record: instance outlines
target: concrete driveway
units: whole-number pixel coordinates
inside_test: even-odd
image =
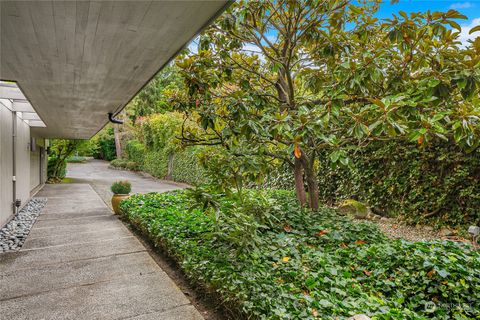
[[[138,192],[174,190],[175,185],[145,178],[129,172],[109,170],[106,163],[94,161],[90,163],[69,166],[69,175],[81,183],[46,185],[37,196],[49,198],[47,204],[31,231],[21,251],[0,254],[0,319],[11,319],[161,319],[202,320],[203,318],[182,292],[148,253],[146,249],[118,219],[94,190],[92,186],[106,195],[111,182],[118,179],[130,179]]]
[[[118,170],[109,168],[109,162],[98,160],[90,160],[85,163],[69,163],[67,167],[67,178],[72,178],[74,183],[89,183],[93,188],[107,204],[111,208],[111,202],[112,193],[109,188],[113,182],[120,180],[129,180],[132,184],[132,193],[164,192],[181,188],[188,186],[186,185],[173,182],[155,179],[138,173],[124,170]]]

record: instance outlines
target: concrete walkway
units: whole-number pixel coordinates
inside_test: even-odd
[[[129,180],[132,184],[132,193],[164,192],[187,186],[185,185],[156,179],[139,174],[131,171],[110,169],[109,166],[109,162],[100,160],[90,160],[86,163],[69,163],[67,169],[67,178],[72,179],[74,183],[89,183],[94,189],[109,206],[111,206],[110,202],[112,195],[110,187],[113,182],[120,180]]]
[[[48,197],[48,202],[31,231],[21,251],[12,253],[0,254],[0,319],[6,319],[154,319],[168,319],[197,320],[204,319],[167,275],[155,262],[143,246],[115,216],[89,184],[81,183],[68,184],[47,185],[39,192],[38,197]],[[160,181],[156,190],[168,189],[174,186],[162,186]],[[134,182],[135,187],[148,187],[141,184]],[[124,178],[114,173],[113,178]],[[88,164],[82,170],[88,170]],[[106,178],[103,171],[100,176]]]

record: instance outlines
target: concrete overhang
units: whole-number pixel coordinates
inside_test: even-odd
[[[0,80],[15,81],[47,127],[41,128],[32,128],[33,133],[39,136],[50,138],[88,139],[108,123],[108,112],[117,113],[138,93],[141,88],[203,29],[229,5],[231,1],[88,1],[9,1],[1,0],[0,5]]]
[[[11,111],[16,113],[17,117],[23,120],[31,127],[46,127],[42,120],[39,116],[35,111],[33,107],[28,101],[16,83],[10,82],[0,81],[0,103]]]

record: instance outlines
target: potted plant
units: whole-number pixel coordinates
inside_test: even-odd
[[[128,198],[131,190],[131,183],[128,181],[118,181],[113,183],[111,187],[111,191],[113,192],[112,202],[112,206],[115,213],[116,214],[120,214],[120,210],[119,205],[121,201]]]

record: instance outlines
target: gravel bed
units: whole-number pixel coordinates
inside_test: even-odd
[[[403,239],[413,241],[426,241],[439,239],[442,237],[436,232],[430,228],[418,227],[410,226],[397,222],[392,219],[387,220],[389,221],[376,221],[382,231],[389,237],[395,239]]]
[[[46,204],[47,200],[46,198],[32,198],[12,220],[0,230],[0,253],[13,251],[17,251],[21,248],[37,218]]]
[[[394,219],[383,219],[379,221],[375,221],[379,227],[389,238],[396,239],[403,239],[411,241],[420,241],[447,240],[471,243],[471,241],[458,235],[457,231],[445,227],[437,230],[430,226],[415,226],[407,225]]]

